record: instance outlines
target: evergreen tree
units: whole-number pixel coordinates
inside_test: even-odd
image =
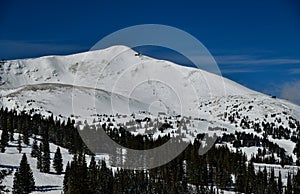
[[[270,177],[268,183],[268,193],[278,193],[277,190],[277,182],[275,180],[274,168],[272,168],[271,171]]]
[[[68,174],[66,178],[65,176],[65,181],[67,184],[66,188],[67,186],[66,194],[70,194],[78,192],[80,192],[78,188],[80,183],[79,178],[81,178],[76,176],[78,176],[77,172],[78,164],[78,158],[77,154],[74,154],[73,159],[70,165],[70,169]]]
[[[294,176],[293,181],[294,185],[293,186],[293,190],[295,194],[298,193],[300,193],[300,170],[298,170],[297,174]]]
[[[18,140],[18,145],[17,149],[19,152],[20,154],[22,151],[22,138],[20,134],[19,133]]]
[[[43,152],[42,151],[43,147],[42,149],[43,146],[41,142],[39,145],[39,148],[37,154],[37,169],[40,169],[41,173],[42,171],[42,154]]]
[[[88,171],[86,162],[84,154],[82,154],[82,153],[78,155],[78,158],[76,154],[75,154],[71,163],[70,171],[69,171],[67,179],[66,177],[67,185],[67,192],[65,192],[69,194],[78,193],[90,193],[89,190],[89,188],[87,176]]]
[[[289,172],[288,173],[287,181],[286,192],[284,193],[288,194],[292,194],[292,185],[291,176]]]
[[[44,152],[42,155],[42,172],[49,173],[50,171],[50,163],[51,165],[50,158],[50,152]]]
[[[7,128],[2,127],[1,141],[0,144],[1,148],[1,152],[3,153],[5,152],[5,148],[8,144],[9,140],[9,136]]]
[[[22,128],[22,131],[21,129],[23,136],[23,140],[24,144],[29,145],[29,128],[30,116],[26,115],[24,115],[24,120]]]
[[[68,161],[66,168],[63,182],[63,189],[64,193],[68,193],[69,188],[68,186],[69,182],[70,170],[70,166]]]
[[[105,161],[102,160],[101,162],[101,166],[99,172],[99,188],[102,194],[103,193],[110,193],[112,191],[113,187],[113,175],[111,170],[107,168]],[[118,179],[117,176],[116,179]]]
[[[97,165],[95,159],[95,158],[96,157],[92,156],[88,169],[88,180],[89,190],[91,193],[95,193],[97,189],[98,185],[97,172],[98,174],[97,169]]]
[[[79,190],[83,193],[89,193],[88,190],[89,192],[88,179],[88,170],[86,161],[85,154],[81,153],[80,155],[79,153],[78,162],[78,175],[80,178],[80,188]]]
[[[43,134],[43,142],[42,146],[43,150],[42,159],[42,172],[49,173],[50,171],[50,163],[51,165],[50,158],[50,150],[49,141],[48,130],[47,128],[43,129],[45,130]]]
[[[248,164],[247,173],[247,177],[249,181],[248,188],[249,193],[254,193],[255,187],[255,175],[256,177],[255,173],[254,166],[252,162],[249,162]]]
[[[293,151],[294,154],[298,156],[299,159],[300,157],[300,139],[298,139],[298,140]]]
[[[13,114],[15,113],[11,112],[10,112],[8,116],[7,128],[8,128],[9,133],[9,137],[10,141],[14,141],[14,133],[13,118]]]
[[[263,183],[263,174],[260,168],[259,167],[259,171],[257,172],[255,184],[255,192],[253,193],[266,193],[264,192],[265,188],[264,189],[265,185]]]
[[[239,165],[237,169],[236,179],[236,183],[235,187],[237,191],[242,192],[244,192],[248,185],[246,185],[246,183],[245,179],[247,170],[246,169],[245,163],[243,161],[239,161],[239,162],[238,166]]]
[[[58,148],[57,146],[56,154],[55,152],[53,163],[53,167],[55,170],[57,174],[61,174],[61,173],[63,169],[63,163],[62,163],[63,161],[62,156],[60,150],[59,146]]]
[[[267,189],[266,191],[268,184],[268,175],[266,166],[265,165],[263,172],[263,182],[264,190],[262,191],[267,192]]]
[[[15,172],[13,184],[13,192],[14,194],[29,193],[35,189],[35,183],[32,171],[27,161],[27,158],[25,154],[23,154],[19,169]]]
[[[279,171],[278,182],[278,193],[281,194],[283,189],[282,177],[281,176],[281,171]]]
[[[32,147],[31,153],[31,157],[35,158],[38,157],[39,147],[38,147],[36,138],[35,136],[34,141]]]

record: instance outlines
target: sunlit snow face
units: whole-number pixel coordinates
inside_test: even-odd
[[[202,96],[210,97],[214,94],[222,95],[226,94],[223,79],[219,77],[220,73],[219,69],[214,59],[206,48],[195,38],[189,34],[183,31],[173,27],[161,25],[156,25],[148,24],[129,27],[111,34],[99,41],[91,50],[97,50],[110,47],[101,51],[101,59],[98,64],[94,63],[89,64],[88,68],[85,66],[78,66],[74,85],[80,85],[80,83],[90,83],[89,87],[95,88],[95,96],[89,98],[84,100],[76,97],[79,95],[73,95],[73,110],[75,115],[80,114],[82,104],[89,104],[94,103],[94,108],[96,114],[104,109],[103,104],[96,100],[97,93],[102,89],[109,93],[108,97],[111,103],[109,107],[105,107],[108,114],[121,114],[128,115],[141,111],[146,111],[153,115],[163,112],[167,116],[173,116],[178,115],[187,116],[200,117],[199,110]],[[161,146],[148,150],[134,150],[123,147],[126,151],[128,157],[133,157],[126,160],[133,162],[126,165],[125,168],[133,169],[137,169],[141,168],[146,169],[157,167],[167,163],[176,157],[186,148],[187,144],[171,144],[168,142]],[[171,49],[181,54],[193,62],[198,69],[188,70],[186,68],[167,61],[154,59],[136,52],[131,48],[139,47],[145,45],[152,45]],[[90,149],[97,153],[98,144],[83,137],[83,139]],[[108,138],[100,140],[111,148],[119,146],[104,133],[102,134]],[[214,140],[206,143],[206,148],[213,146]],[[206,118],[209,120],[212,114],[207,112]],[[202,123],[199,128],[208,129]],[[160,152],[160,158],[155,157]],[[204,152],[199,151],[199,153],[204,154]],[[83,61],[87,61],[84,57]],[[217,83],[214,79],[218,79]],[[94,57],[97,57],[97,52]]]

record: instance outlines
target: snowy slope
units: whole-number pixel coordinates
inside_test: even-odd
[[[16,60],[8,61],[1,65],[0,70],[0,88],[6,89],[16,88],[27,85],[46,83],[56,83],[73,85],[101,89],[130,98],[136,99],[150,105],[154,102],[163,102],[166,111],[180,114],[191,115],[195,115],[194,109],[199,103],[199,97],[205,97],[231,95],[239,95],[258,94],[258,93],[220,76],[198,69],[180,66],[168,61],[159,60],[144,56],[136,55],[136,52],[124,46],[114,46],[106,49],[65,56],[50,56],[33,59]]]
[[[149,105],[134,99],[129,99],[121,95],[113,94],[103,90],[84,87],[80,87],[63,84],[47,84],[26,85],[15,89],[7,89],[2,91],[2,101],[0,105],[13,109],[29,111],[32,111],[36,113],[40,113],[43,115],[48,116],[52,114],[62,119],[66,119],[71,116],[76,120],[89,120],[92,115],[101,114],[112,114],[116,112],[120,114],[127,113],[129,108],[128,103],[134,108],[130,111],[136,112],[140,110],[146,110]],[[111,101],[113,98],[117,103],[113,108],[111,105]],[[81,113],[74,116],[73,109],[77,110]],[[72,104],[72,96],[75,99]],[[155,110],[158,112],[159,109]]]
[[[77,75],[75,84],[88,87],[95,86],[95,81],[99,79],[100,83],[96,85],[101,89],[110,90],[111,86],[110,84],[119,77],[119,74],[124,73],[128,76],[126,71],[130,72],[130,76],[134,78],[134,76],[147,74],[149,78],[159,78],[159,80],[165,80],[171,83],[176,77],[176,84],[183,85],[187,83],[186,80],[192,81],[200,96],[208,96],[210,91],[212,96],[219,95],[223,95],[222,91],[224,86],[228,95],[237,95],[255,93],[255,92],[225,78],[220,77],[205,71],[198,69],[180,66],[168,61],[159,60],[144,56],[136,56],[136,52],[125,46],[115,46],[102,50],[91,51],[67,56],[51,56],[29,59],[7,61],[1,65],[0,70],[1,79],[0,80],[1,88],[14,88],[29,84],[50,83],[56,83],[73,84]],[[130,83],[124,83],[120,87],[131,83],[132,79],[125,79]]]
[[[36,191],[32,193],[43,193],[47,190],[47,193],[59,193],[62,191],[63,179],[64,175],[58,175],[54,174],[55,170],[51,167],[50,171],[52,172],[51,174],[41,173],[37,168],[37,159],[30,156],[31,150],[31,146],[33,142],[33,138],[30,138],[30,146],[26,146],[25,144],[22,144],[22,151],[20,154],[17,149],[17,141],[14,141],[13,143],[10,142],[5,153],[0,153],[0,169],[13,169],[14,171],[12,174],[5,178],[3,183],[11,192],[13,187],[13,178],[16,168],[18,168],[23,154],[24,152],[27,156],[28,162],[33,172],[35,180],[36,189],[41,191]],[[63,160],[64,170],[68,161],[71,161],[73,156],[69,154],[67,150],[61,147],[60,148]],[[50,144],[50,149],[51,153],[50,154],[51,159],[53,159],[57,146],[51,143]],[[13,137],[17,140],[18,138],[18,134],[16,132]],[[0,135],[1,133],[3,131],[0,131]],[[38,144],[40,143],[38,140]]]

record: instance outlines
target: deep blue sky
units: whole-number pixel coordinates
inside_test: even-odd
[[[179,4],[174,1],[83,1],[79,2],[73,1],[68,2],[52,1],[17,1],[1,0],[0,5],[0,58],[10,59],[34,57],[53,54],[66,54],[86,51],[103,37],[115,31],[132,25],[153,23],[174,26],[191,34],[200,40],[208,49],[216,59],[224,76],[234,80],[248,87],[259,91],[289,99],[300,104],[300,64],[300,4],[295,0],[276,0],[268,1],[264,0],[214,1],[183,1]]]

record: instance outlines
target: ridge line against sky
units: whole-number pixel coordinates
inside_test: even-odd
[[[300,61],[300,2],[296,0],[281,0],[265,1],[251,0],[239,1],[235,0],[221,1],[214,0],[208,1],[186,1],[179,3],[172,1],[153,1],[149,2],[133,1],[115,1],[111,2],[93,1],[78,2],[80,1],[62,2],[57,0],[51,1],[28,1],[1,0],[0,5],[0,58],[10,59],[27,58],[49,55],[62,55],[88,51],[98,40],[115,31],[129,26],[141,24],[161,24],[173,26],[183,30],[198,38],[208,49],[216,59],[224,76],[250,88],[258,91],[287,98],[300,105],[300,94],[294,91],[300,88]],[[154,52],[149,54],[157,58],[161,57]],[[162,58],[171,59],[166,56]]]

